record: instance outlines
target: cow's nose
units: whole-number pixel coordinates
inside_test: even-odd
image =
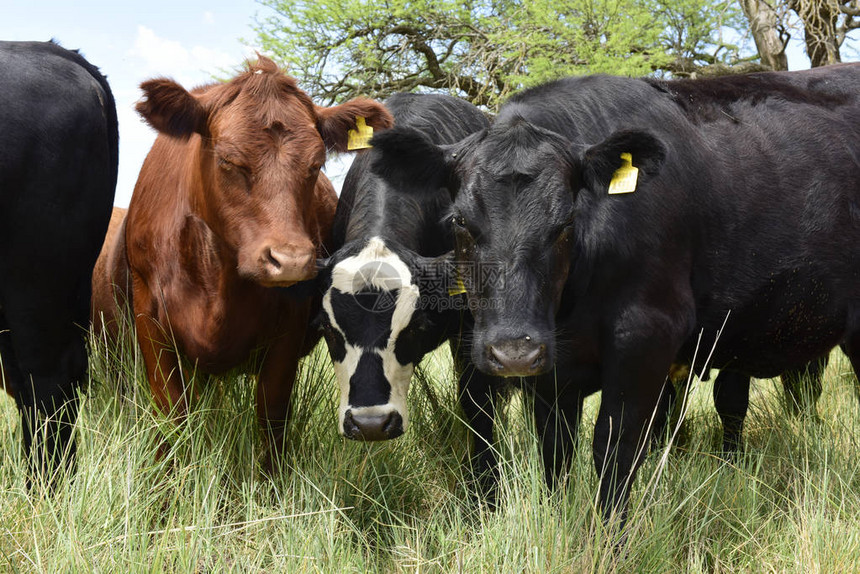
[[[534,341],[529,335],[521,338],[503,341],[486,346],[486,352],[488,361],[497,375],[510,377],[517,376],[531,376],[545,372],[547,364],[546,344]]]
[[[344,436],[353,440],[370,441],[379,441],[393,439],[403,434],[403,418],[398,412],[394,411],[388,413],[371,415],[354,414],[352,410],[346,410],[343,426]]]
[[[317,274],[316,255],[314,249],[300,249],[278,248],[269,246],[264,248],[260,256],[260,260],[266,275],[265,279],[270,282],[279,283],[297,282],[313,278]]]

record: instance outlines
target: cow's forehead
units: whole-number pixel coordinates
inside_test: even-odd
[[[390,336],[383,348],[390,348],[399,334],[410,322],[419,296],[419,288],[412,283],[412,275],[408,267],[396,253],[389,248],[381,238],[373,237],[356,255],[343,259],[333,267],[331,284],[323,298],[323,307],[331,324],[343,334],[361,324],[379,324],[379,321],[364,322],[357,319],[359,315],[372,313],[390,318],[388,332]],[[340,325],[338,317],[351,316],[356,319],[356,325]],[[362,302],[371,301],[386,308],[378,309]],[[346,303],[352,306],[351,313],[345,313],[343,307]],[[362,298],[368,293],[377,293],[375,298]],[[334,303],[341,305],[341,312],[335,313]]]
[[[507,118],[498,121],[491,127],[486,136],[478,144],[478,161],[497,168],[497,172],[528,172],[544,167],[546,158],[562,154],[570,145],[569,140],[560,134],[520,118]]]
[[[293,155],[318,161],[325,161],[325,146],[316,127],[315,118],[307,113],[301,106],[291,105],[275,102],[268,113],[261,113],[259,106],[244,104],[238,101],[212,114],[210,122],[210,130],[212,139],[220,150],[229,152],[231,148],[242,153],[247,153],[250,148],[261,153],[265,150],[283,152],[288,151]]]
[[[568,177],[571,166],[570,142],[558,134],[521,120],[516,123],[493,127],[488,135],[466,152],[468,157],[459,163],[458,178],[463,186],[462,191],[467,191],[466,199],[473,200],[476,193],[485,197],[476,198],[485,202],[497,200],[505,201],[522,191],[540,194],[553,193],[544,186],[556,187]]]
[[[317,118],[313,104],[307,95],[296,87],[292,79],[278,73],[247,73],[227,84],[213,86],[203,95],[210,111],[210,129],[213,137],[217,139],[229,138],[242,147],[288,148],[292,150],[306,150],[295,155],[311,157],[325,152],[322,139],[317,129]]]
[[[570,170],[558,159],[547,158],[543,166],[530,172],[506,172],[492,171],[484,167],[478,167],[465,178],[461,178],[460,189],[454,203],[454,211],[476,224],[490,226],[504,234],[512,231],[507,226],[520,221],[531,220],[544,226],[553,225],[556,221],[569,219],[573,204]]]
[[[376,237],[372,237],[361,251],[336,263],[332,270],[331,288],[335,288],[344,293],[355,293],[369,289],[386,290],[400,289],[412,284],[412,275],[409,268],[403,260],[386,245],[383,239]]]

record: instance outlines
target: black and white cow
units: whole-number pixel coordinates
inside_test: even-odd
[[[77,414],[76,390],[88,372],[85,332],[89,316],[92,271],[109,223],[117,176],[118,154],[118,126],[114,100],[106,79],[79,54],[48,42],[0,42],[0,358],[5,388],[13,396],[22,415],[23,445],[34,470],[54,468],[67,447],[71,463],[75,447],[71,433]],[[45,435],[35,429],[41,414],[49,421]]]
[[[414,368],[427,353],[459,332],[461,314],[455,305],[465,298],[449,297],[444,284],[437,281],[446,260],[437,258],[453,249],[449,226],[441,220],[451,205],[450,193],[424,174],[390,184],[373,174],[368,166],[379,156],[375,148],[357,155],[347,175],[338,204],[333,231],[334,255],[322,264],[319,280],[323,289],[323,310],[319,318],[341,390],[338,427],[345,437],[362,440],[383,440],[398,437],[408,426],[407,394]],[[456,98],[439,95],[396,94],[384,102],[398,124],[418,131],[435,144],[453,143],[488,126],[488,120],[477,108]]]
[[[572,377],[603,392],[593,443],[602,511],[625,510],[629,483],[642,459],[644,435],[672,362],[692,362],[700,331],[703,335],[694,368],[699,372],[709,366],[759,377],[773,376],[815,360],[840,342],[857,372],[860,356],[860,63],[791,73],[766,73],[706,80],[669,82],[599,76],[565,79],[525,91],[508,101],[488,131],[451,146],[437,146],[415,131],[397,127],[376,137],[380,176],[405,179],[418,172],[437,174],[437,183],[453,181],[455,253],[463,274],[484,262],[505,262],[505,282],[470,287],[469,298],[495,299],[499,306],[476,308],[471,360],[482,371],[501,376],[543,372],[562,358],[572,362]],[[579,408],[560,392],[555,411]],[[635,177],[628,175],[627,162],[639,171]]]

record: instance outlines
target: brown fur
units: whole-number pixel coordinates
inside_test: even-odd
[[[337,199],[329,180],[319,172],[327,149],[343,149],[347,136],[341,126],[354,125],[357,114],[379,129],[392,125],[391,117],[380,103],[364,100],[327,109],[319,108],[272,61],[262,58],[230,82],[205,86],[189,93],[167,78],[142,83],[145,94],[137,109],[160,133],[142,167],[125,221],[125,240],[131,279],[135,325],[156,406],[182,421],[189,405],[176,348],[199,371],[218,373],[244,364],[254,350],[262,350],[257,392],[257,414],[274,450],[280,446],[298,361],[316,339],[307,333],[309,321],[320,301],[272,288],[315,277],[315,258],[325,254]],[[272,272],[274,259],[282,265]]]
[[[125,219],[128,209],[114,206],[104,243],[93,272],[91,318],[95,336],[99,337],[105,334],[112,340],[117,339],[120,314],[124,306],[130,303],[131,285],[125,246]]]

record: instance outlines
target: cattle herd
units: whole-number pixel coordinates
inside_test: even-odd
[[[633,79],[600,75],[562,79],[517,93],[491,118],[464,100],[442,95],[396,94],[383,103],[363,98],[322,108],[263,55],[231,80],[188,90],[166,78],[145,81],[137,111],[159,134],[141,169],[128,210],[111,209],[117,173],[117,115],[106,78],[78,54],[51,43],[0,41],[0,359],[4,387],[17,403],[32,476],[73,464],[77,390],[87,380],[86,325],[116,341],[121,316],[132,318],[156,409],[180,424],[193,404],[188,368],[211,374],[255,364],[257,412],[270,465],[281,458],[291,393],[300,359],[324,337],[340,390],[338,432],[354,440],[388,440],[408,431],[407,397],[414,368],[426,353],[449,341],[459,381],[460,404],[472,436],[471,467],[478,493],[493,501],[498,472],[493,446],[494,408],[499,391],[513,381],[531,395],[547,483],[557,487],[570,466],[585,396],[602,391],[592,446],[602,513],[624,516],[630,485],[651,438],[665,423],[675,391],[667,375],[680,365],[703,377],[718,368],[713,394],[729,455],[739,448],[751,377],[807,378],[808,392],[785,386],[813,412],[827,355],[838,345],[860,371],[860,63],[795,72],[772,72],[694,80]],[[367,127],[376,134],[353,161],[339,198],[321,170],[328,150],[347,152]]]

